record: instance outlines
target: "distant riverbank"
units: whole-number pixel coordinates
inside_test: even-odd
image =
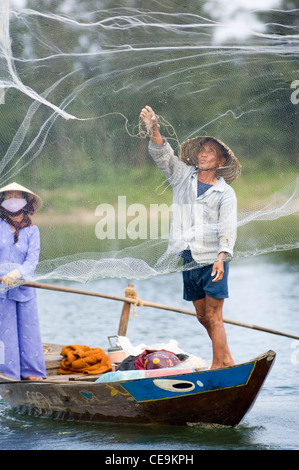
[[[108,204],[116,208],[119,196],[125,196],[127,206],[134,204],[140,204],[148,208],[152,204],[166,204],[171,207],[172,199],[172,190],[170,186],[160,173],[154,172],[152,168],[148,168],[133,175],[129,173],[122,177],[97,184],[68,186],[52,189],[41,189],[37,191],[42,197],[44,204],[42,210],[34,216],[34,220],[37,225],[60,224],[68,224],[87,225],[96,223],[98,219],[95,215],[96,208],[100,204]],[[269,202],[275,194],[276,205],[281,199],[281,204],[285,203],[286,195],[291,195],[296,186],[296,175],[292,172],[280,173],[272,169],[246,174],[245,170],[240,178],[233,182],[232,186],[236,193],[238,201],[238,211],[251,210],[256,210]]]

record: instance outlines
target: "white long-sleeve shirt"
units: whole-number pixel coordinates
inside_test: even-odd
[[[234,190],[225,181],[222,177],[203,194],[197,197],[198,169],[194,166],[186,164],[180,161],[167,141],[161,147],[150,140],[149,147],[150,155],[169,181],[173,189],[173,196],[172,215],[168,253],[179,253],[183,250],[190,249],[193,259],[200,264],[213,264],[220,252],[227,252],[227,262],[233,257],[233,251],[237,233],[237,200]]]

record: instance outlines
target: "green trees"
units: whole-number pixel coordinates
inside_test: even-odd
[[[271,165],[294,167],[298,161],[298,106],[291,102],[291,82],[299,79],[297,63],[298,53],[292,35],[298,31],[298,17],[290,11],[294,2],[287,1],[281,2],[285,12],[266,11],[259,15],[267,27],[262,37],[249,37],[241,42],[213,43],[213,33],[216,19],[207,17],[203,2],[191,1],[183,5],[177,1],[166,1],[159,5],[154,2],[144,6],[144,2],[136,0],[124,1],[118,7],[113,0],[94,1],[48,0],[38,7],[35,0],[27,0],[27,12],[11,16],[11,40],[15,66],[21,80],[52,103],[78,118],[78,120],[65,120],[50,108],[42,104],[33,109],[21,146],[11,157],[1,174],[2,179],[13,175],[34,187],[54,188],[63,185],[93,184],[115,179],[115,174],[140,171],[152,163],[147,157],[146,141],[138,138],[138,115],[142,106],[149,104],[174,127],[177,136],[168,135],[169,128],[163,127],[165,134],[180,141],[198,134],[216,135],[226,141],[247,164],[243,165],[249,172],[256,165],[267,168]],[[0,140],[1,155],[5,156],[33,101],[14,87],[6,92],[5,105],[0,106],[2,129]]]

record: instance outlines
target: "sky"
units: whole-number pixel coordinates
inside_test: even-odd
[[[214,33],[214,42],[220,42],[228,38],[245,39],[252,31],[259,32],[263,32],[263,26],[256,17],[253,12],[256,11],[266,10],[279,7],[281,3],[280,0],[210,0],[206,2],[205,9],[212,17],[223,24],[223,27],[218,28]]]

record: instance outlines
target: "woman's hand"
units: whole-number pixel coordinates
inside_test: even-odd
[[[17,280],[21,278],[21,276],[20,272],[16,269],[14,270],[3,276],[2,275],[1,282],[2,284],[6,284],[8,286],[12,286]]]

